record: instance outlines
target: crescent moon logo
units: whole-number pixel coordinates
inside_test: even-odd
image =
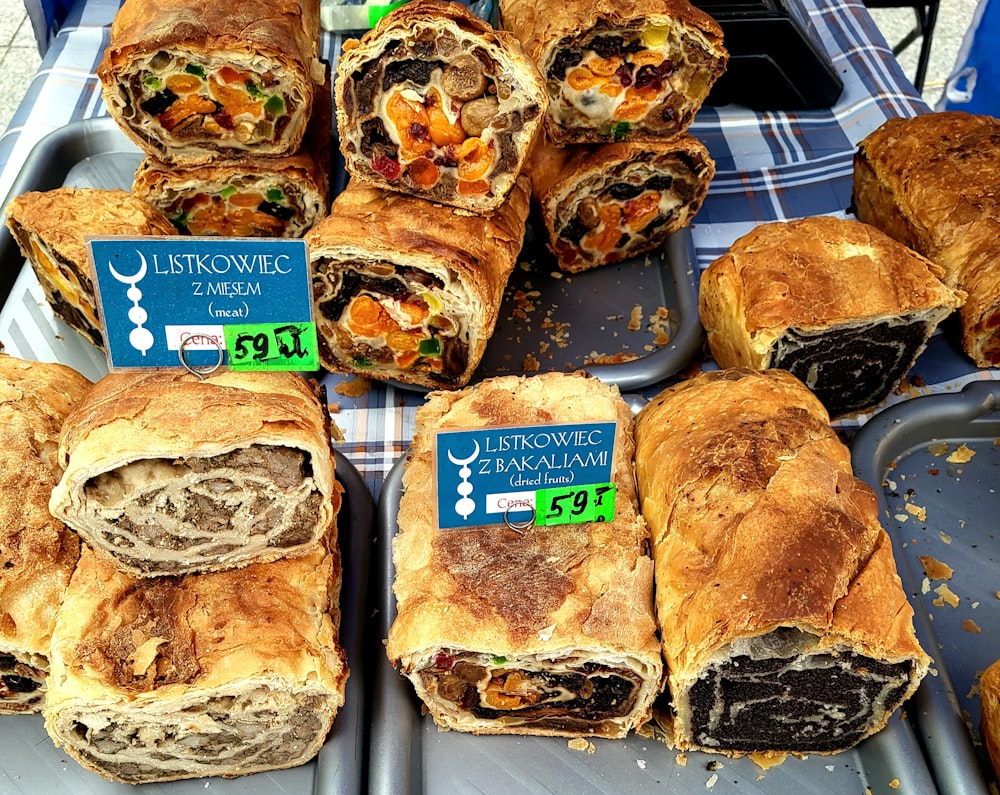
[[[460,466],[464,466],[476,460],[480,452],[480,448],[477,440],[473,440],[475,446],[474,451],[467,459],[459,459],[455,457],[451,450],[448,451],[448,459],[454,464]]]
[[[108,268],[112,276],[118,281],[124,284],[134,284],[141,280],[145,277],[147,270],[147,263],[144,256],[141,251],[137,251],[141,265],[137,273],[133,276],[127,277],[120,274],[109,260],[108,264]]]

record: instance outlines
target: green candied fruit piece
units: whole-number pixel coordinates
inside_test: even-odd
[[[148,75],[143,78],[143,86],[147,89],[153,91],[159,91],[163,86],[163,84],[159,77],[152,75]]]
[[[614,141],[623,141],[631,128],[630,122],[624,121],[620,121],[613,124],[611,130],[611,136]]]
[[[187,230],[190,219],[190,215],[188,211],[183,210],[168,218],[173,225],[179,231],[183,232]]]
[[[441,354],[441,343],[439,339],[433,338],[420,340],[418,347],[418,353],[422,356],[435,356]]]
[[[494,665],[502,665],[507,662],[507,658],[503,656],[495,656],[491,659]]]
[[[194,75],[203,79],[207,76],[203,67],[197,64],[192,63],[188,63],[185,67],[185,72],[189,74]]]
[[[269,188],[266,193],[266,201],[274,203],[279,203],[285,201],[285,194],[278,188]]]
[[[245,83],[246,90],[248,95],[256,99],[262,99],[265,95],[259,87],[252,81],[247,80]]]
[[[233,195],[237,192],[237,188],[233,186],[227,186],[219,192],[219,196],[224,199],[226,199]]]
[[[264,105],[265,112],[276,115],[284,112],[285,105],[282,97],[278,95],[272,95],[267,100]]]
[[[373,363],[371,359],[366,356],[358,355],[353,357],[353,362],[355,366],[360,367],[371,367]]]

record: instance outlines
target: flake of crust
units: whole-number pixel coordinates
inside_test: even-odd
[[[925,573],[930,579],[939,580],[950,580],[953,574],[953,568],[929,555],[918,556]]]
[[[766,770],[781,764],[787,759],[788,754],[780,753],[752,753],[747,755],[760,769]]]
[[[357,376],[354,379],[340,383],[335,386],[333,391],[338,394],[347,397],[359,397],[371,389],[372,385],[371,380],[363,376]]]
[[[947,456],[946,461],[950,463],[962,464],[967,463],[975,456],[975,451],[970,448],[963,443],[959,445],[955,451],[951,455]]]
[[[905,506],[905,510],[910,514],[916,517],[919,521],[924,522],[926,521],[927,513],[925,507],[919,506],[908,502]]]
[[[642,308],[640,304],[635,304],[632,308],[627,326],[628,330],[633,331],[639,331],[642,327]]]
[[[540,361],[530,352],[522,359],[522,370],[527,373],[540,371]]]
[[[969,632],[973,634],[981,634],[982,631],[978,624],[972,619],[965,619],[962,623],[963,630]]]
[[[615,354],[600,354],[593,350],[584,358],[584,365],[605,364],[618,364],[635,360],[640,357],[633,352],[622,351]]]
[[[589,754],[593,754],[596,752],[596,748],[593,743],[582,737],[578,737],[568,741],[568,746],[571,750],[580,751],[585,751]]]
[[[960,600],[958,596],[950,589],[946,583],[943,583],[933,590],[937,593],[939,598],[932,601],[935,606],[943,606],[945,603],[954,608],[959,606]]]

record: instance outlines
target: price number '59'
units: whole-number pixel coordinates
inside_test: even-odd
[[[314,322],[274,324],[268,323],[224,326],[224,330],[231,369],[254,370],[312,370],[318,368],[316,331]]]
[[[535,524],[541,526],[602,521],[611,521],[614,517],[615,509],[616,487],[612,482],[560,488],[537,490],[535,497]]]

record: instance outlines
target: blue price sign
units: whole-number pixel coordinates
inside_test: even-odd
[[[535,493],[544,489],[573,489],[610,482],[617,425],[613,422],[592,422],[475,429],[437,432],[435,443],[438,526],[443,529],[495,524],[530,523],[536,504]]]
[[[271,324],[283,327],[312,323],[311,279],[305,242],[300,239],[194,237],[171,236],[143,237],[96,236],[88,240],[110,368],[149,367],[178,367],[184,362],[193,367],[212,366],[226,350],[226,327]],[[292,362],[281,369],[312,369]],[[279,369],[273,360],[270,369]]]

